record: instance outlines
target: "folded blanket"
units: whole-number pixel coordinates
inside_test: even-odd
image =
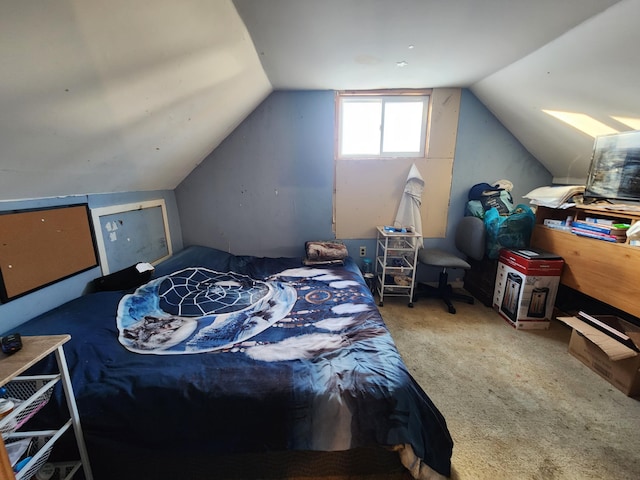
[[[344,260],[340,259],[334,260],[310,260],[306,258],[303,259],[303,263],[305,266],[309,266],[336,265],[344,265]]]
[[[306,257],[304,260],[305,265],[335,264],[339,264],[343,263],[344,259],[348,257],[348,252],[346,247],[343,243],[332,241],[307,241],[305,244]]]

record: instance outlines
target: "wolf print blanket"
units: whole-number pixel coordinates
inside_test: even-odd
[[[366,293],[351,271],[338,275],[334,270],[303,267],[286,270],[264,279],[255,279],[243,274],[231,272],[220,272],[200,267],[191,267],[154,280],[137,289],[135,293],[124,296],[118,308],[117,321],[120,343],[133,352],[147,354],[188,354],[229,350],[236,348],[253,349],[252,354],[282,357],[299,348],[306,352],[316,349],[320,345],[337,347],[344,342],[343,336],[332,333],[354,323],[354,314],[371,309],[362,299]],[[273,334],[270,329],[280,330]],[[286,331],[286,338],[281,334]]]
[[[343,266],[305,267],[299,258],[275,258],[238,256],[205,247],[190,247],[155,266],[155,277],[134,292],[103,291],[79,297],[21,326],[22,335],[72,335],[64,349],[88,446],[109,461],[126,451],[143,459],[150,454],[190,459],[195,451],[219,456],[270,451],[330,451],[381,446],[403,449],[403,461],[414,473],[430,468],[449,476],[452,442],[443,417],[407,369],[354,259],[346,258]],[[53,424],[69,416],[63,395],[48,403],[55,415],[47,415]],[[54,356],[37,365],[43,374],[58,371]]]

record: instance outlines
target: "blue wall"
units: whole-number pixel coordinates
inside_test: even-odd
[[[332,239],[334,153],[334,91],[275,91],[213,152],[174,191],[136,192],[41,199],[0,203],[0,211],[86,203],[92,208],[164,198],[167,206],[173,250],[178,251],[185,245],[199,244],[211,246],[234,253],[270,256],[303,256],[305,240]],[[463,89],[462,94],[448,221],[447,239],[425,239],[425,245],[452,249],[451,232],[464,212],[468,189],[475,183],[490,182],[504,178],[513,182],[515,202],[522,201],[521,196],[534,188],[551,183],[551,176],[498,121],[470,91]],[[9,331],[21,323],[82,294],[89,282],[102,273],[96,268],[0,306],[0,331]],[[375,255],[375,242],[372,238],[345,241],[352,255],[356,256],[360,245],[366,245],[369,257]],[[425,281],[435,280],[437,272],[419,268],[418,277]],[[353,180],[366,182],[366,178]]]
[[[13,330],[20,324],[44,312],[62,304],[83,294],[90,282],[101,275],[101,268],[97,267],[69,278],[4,304],[0,305],[0,332],[7,332]],[[0,202],[0,212],[27,209],[43,208],[56,206],[88,203],[90,208],[102,207],[139,202],[156,199],[163,198],[166,205],[173,251],[181,250],[183,246],[177,206],[174,191],[154,191],[152,192],[133,192],[110,194],[84,195],[5,202]]]
[[[529,204],[523,196],[535,188],[552,183],[552,174],[530,154],[520,143],[478,99],[466,88],[462,92],[450,203],[448,230],[447,237],[456,225],[455,220],[464,214],[469,188],[477,183],[483,182],[492,183],[497,180],[504,179],[510,180],[514,186],[512,193],[515,203]]]
[[[334,93],[325,91],[275,91],[211,154],[175,189],[185,245],[198,244],[210,246],[234,253],[273,256],[300,256],[304,254],[303,244],[307,240],[335,238],[332,227],[334,156]],[[534,188],[551,183],[551,175],[500,123],[469,90],[463,90],[453,175],[447,237],[451,238],[452,229],[463,214],[469,188],[476,183],[507,179],[513,181],[515,201]],[[375,241],[371,239],[345,241],[352,255],[357,257],[360,244],[366,246],[369,257],[375,255]],[[453,248],[449,239],[425,239],[425,245]],[[433,272],[419,272],[424,275],[436,278]],[[366,178],[353,180],[366,182]]]
[[[176,188],[176,198],[180,214],[185,245],[197,244],[215,247],[236,254],[249,254],[261,256],[303,256],[305,240],[334,239],[332,228],[333,157],[334,95],[333,91],[275,91]]]
[[[481,182],[492,183],[501,179],[510,180],[514,186],[512,193],[515,204],[522,203],[529,206],[529,201],[521,198],[536,187],[552,184],[552,174],[530,154],[522,145],[474,95],[471,91],[463,88],[462,92],[454,163],[446,237],[445,239],[424,239],[425,247],[438,247],[456,253],[456,249],[453,245],[454,231],[459,220],[464,214],[470,187]],[[437,275],[434,269],[418,268],[418,280],[423,281],[436,281]],[[464,276],[464,271],[449,271],[449,278],[453,281]]]

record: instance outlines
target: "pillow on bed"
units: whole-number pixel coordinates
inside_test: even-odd
[[[195,245],[186,247],[182,250],[174,254],[168,259],[163,261],[156,265],[154,274],[154,278],[158,278],[170,274],[188,267],[202,267],[221,272],[226,272],[231,270],[231,263],[238,258],[233,254],[210,247]],[[233,270],[239,273],[244,273],[238,270]]]
[[[346,247],[343,243],[334,241],[307,241],[305,244],[306,257],[303,262],[306,265],[343,264],[344,259],[348,257],[348,252]]]
[[[107,291],[128,290],[142,285],[148,282],[155,268],[148,263],[138,263],[116,272],[94,279],[93,284],[95,291]]]

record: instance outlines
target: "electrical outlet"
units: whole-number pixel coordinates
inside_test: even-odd
[[[366,255],[366,246],[360,246],[360,257],[365,257]]]

